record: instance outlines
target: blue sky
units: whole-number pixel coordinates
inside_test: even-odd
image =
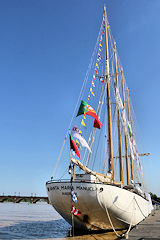
[[[16,0],[0,1],[0,131],[0,193],[10,194],[19,193],[28,195],[32,194],[46,195],[45,183],[51,176],[55,163],[75,106],[97,37],[103,13],[104,2],[107,8],[108,17],[124,71],[127,83],[130,89],[130,93],[138,125],[138,134],[144,152],[150,152],[152,156],[143,159],[146,182],[150,191],[160,196],[159,177],[160,166],[159,153],[159,141],[160,131],[159,124],[160,112],[159,108],[160,98],[159,92],[160,80],[159,74],[160,66],[159,58],[160,52],[160,30],[159,26],[160,18],[160,0],[143,0],[139,1],[119,0],[106,1],[102,0],[31,0],[24,1]]]

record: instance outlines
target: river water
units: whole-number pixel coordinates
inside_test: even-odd
[[[22,203],[0,203],[0,239],[45,239],[64,238],[69,234],[70,225],[66,221],[62,219],[60,215],[54,210],[52,206],[46,203],[38,203],[34,204]]]
[[[91,234],[85,235],[69,238],[70,228],[71,228],[69,224],[54,210],[52,206],[46,203],[38,203],[34,204],[24,203],[0,203],[0,240],[6,239],[10,240],[19,239],[25,239],[23,240],[31,239],[35,239],[39,240],[41,239],[45,240],[58,239],[90,239],[88,240],[95,239],[116,239],[114,233],[107,233]]]

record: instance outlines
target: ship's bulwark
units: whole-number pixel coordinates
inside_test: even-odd
[[[71,210],[72,204],[81,211],[81,216],[74,216],[74,228],[80,228],[91,230],[96,230],[103,229],[107,230],[112,229],[108,216],[108,213],[115,229],[126,229],[131,223],[132,226],[136,225],[149,215],[151,212],[151,206],[149,202],[145,199],[137,194],[134,193],[116,186],[99,183],[77,182],[73,182],[72,185],[78,199],[77,203],[73,203],[71,197],[71,182],[49,182],[45,185],[47,186],[47,191],[50,202],[57,211],[67,222],[71,224]]]

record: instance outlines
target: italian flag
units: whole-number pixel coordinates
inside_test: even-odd
[[[76,144],[71,135],[70,136],[70,149],[71,149],[76,153],[80,160],[80,157],[81,159],[80,154],[78,148]]]

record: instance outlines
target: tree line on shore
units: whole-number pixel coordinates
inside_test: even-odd
[[[157,203],[160,204],[160,197],[157,197],[157,195],[150,192],[151,198],[153,202],[153,203]]]

